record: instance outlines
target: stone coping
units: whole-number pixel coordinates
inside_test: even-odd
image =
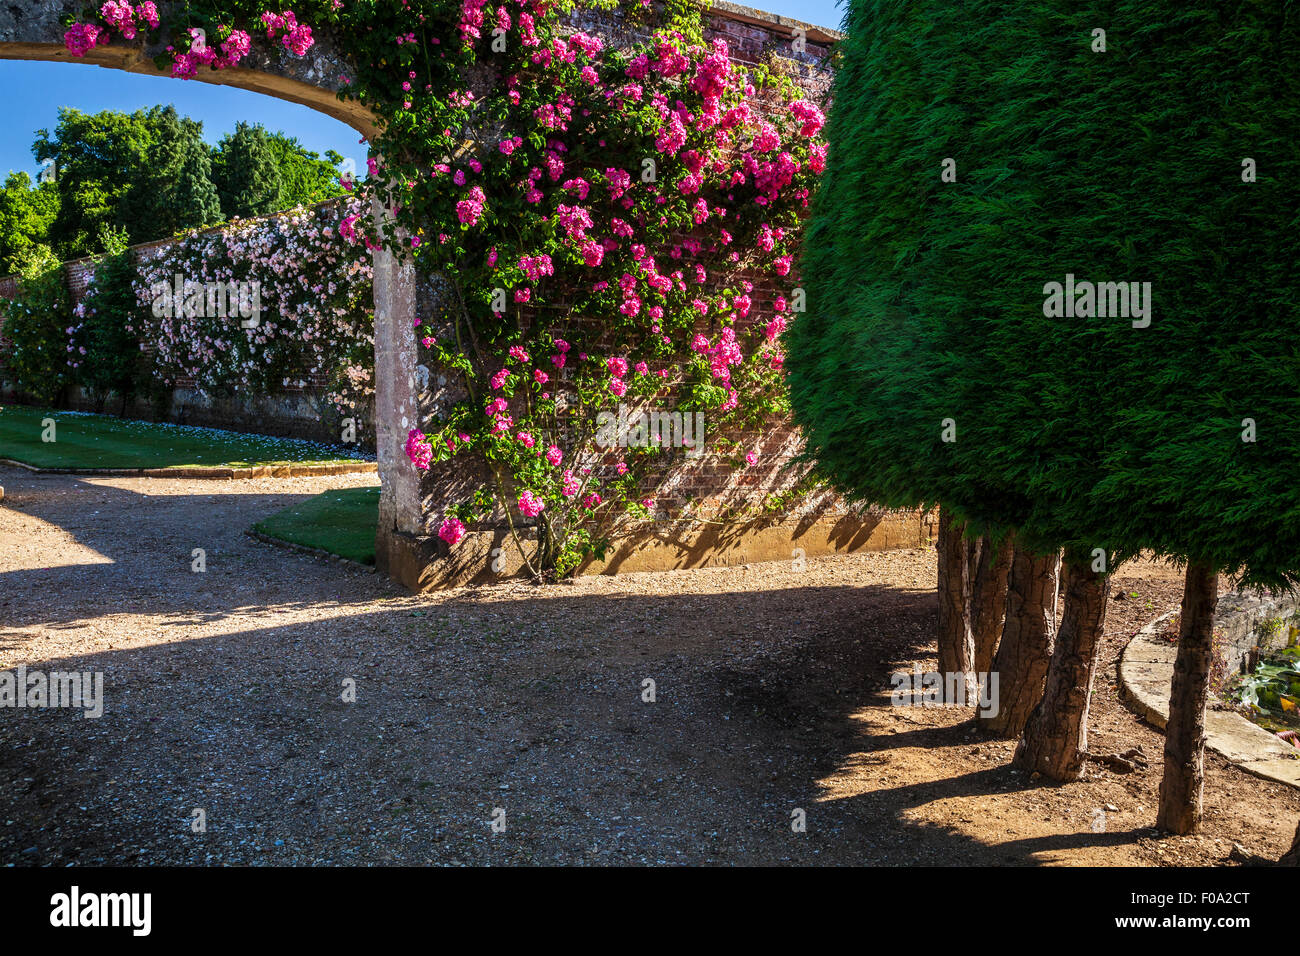
[[[7,458],[0,460],[0,464],[14,466],[37,474],[62,474],[101,477],[138,477],[161,478],[222,479],[273,477],[278,478],[309,477],[361,473],[377,473],[377,462],[363,461],[304,465],[291,464],[238,467],[178,467],[123,469],[43,468]]]
[[[1118,674],[1122,697],[1130,709],[1163,731],[1168,721],[1169,703],[1177,645],[1161,639],[1158,633],[1178,611],[1170,611],[1142,628],[1127,645],[1118,662]],[[1239,714],[1228,710],[1206,709],[1206,746],[1245,771],[1262,778],[1300,788],[1300,751]],[[1233,600],[1237,595],[1224,595],[1219,606],[1231,605],[1229,609],[1216,615],[1215,630],[1219,631],[1221,622],[1242,614],[1260,614],[1259,606],[1241,608]]]
[[[821,43],[837,43],[844,39],[844,34],[839,30],[813,24],[793,18],[725,0],[713,0],[707,4],[710,12],[739,22],[768,27],[779,27],[785,29],[796,27],[802,28],[809,39]]]

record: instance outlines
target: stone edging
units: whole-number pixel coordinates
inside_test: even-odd
[[[312,556],[328,559],[333,563],[351,567],[356,570],[372,574],[376,573],[376,567],[351,560],[321,549],[313,548],[270,536],[252,529],[247,529],[244,534],[260,542]]]
[[[1118,664],[1118,675],[1122,698],[1131,709],[1149,723],[1163,730],[1167,724],[1170,692],[1177,646],[1158,637],[1160,630],[1177,612],[1172,610],[1142,628],[1125,647]],[[1262,778],[1300,788],[1300,751],[1238,714],[1228,710],[1206,709],[1206,746],[1247,772]],[[1239,615],[1260,615],[1260,604],[1253,607],[1236,607],[1216,615],[1215,630]],[[1234,595],[1225,595],[1223,600],[1231,601]]]
[[[41,468],[8,458],[0,458],[0,464],[18,467],[37,474],[61,474],[106,477],[128,477],[218,479],[275,477],[280,478],[307,477],[377,472],[377,463],[359,460],[351,463],[233,467],[170,467],[146,469],[109,469]]]

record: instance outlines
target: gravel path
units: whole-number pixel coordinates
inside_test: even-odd
[[[1093,711],[1094,750],[1144,746],[1153,768],[1124,778],[1098,768],[1078,784],[1044,788],[1009,769],[1010,742],[982,739],[963,710],[889,707],[890,672],[933,664],[934,558],[928,551],[904,551],[812,561],[593,578],[542,588],[515,582],[413,597],[375,575],[253,541],[242,531],[283,506],[328,489],[375,483],[372,476],[217,481],[36,475],[0,467],[0,668],[104,671],[106,712],[96,720],[66,709],[0,711],[0,865],[146,864],[877,863],[889,864],[1056,863],[1135,864],[1223,862],[1232,843],[1275,857],[1288,845],[1300,804],[1296,795],[1210,759],[1205,835],[1159,840],[1151,832],[1162,739],[1116,703],[1112,663],[1128,634],[1178,601],[1178,575],[1162,566],[1138,565],[1116,577],[1116,588],[1139,596],[1115,602]],[[1092,831],[1097,810],[1112,805],[1107,832]],[[190,570],[195,547],[206,550],[206,573]],[[795,810],[806,812],[807,832],[791,830]],[[194,810],[205,812],[206,832],[192,832]],[[642,701],[645,679],[655,681],[656,701]],[[495,809],[504,810],[505,832],[492,830]],[[355,682],[356,702],[341,700],[346,681]]]

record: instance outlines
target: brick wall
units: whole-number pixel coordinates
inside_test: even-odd
[[[838,497],[826,491],[802,499],[792,510],[765,512],[764,501],[798,487],[806,469],[796,459],[802,449],[800,436],[790,422],[778,419],[754,431],[726,435],[741,446],[735,455],[706,454],[693,459],[680,452],[661,456],[664,465],[650,480],[657,507],[654,522],[620,521],[613,530],[614,549],[603,561],[592,561],[582,570],[592,573],[794,559],[845,550],[924,546],[935,531],[930,517],[912,513],[850,508]],[[420,479],[421,529],[413,535],[394,527],[380,527],[379,567],[412,588],[434,588],[519,572],[521,563],[509,545],[506,516],[501,512],[479,523],[452,549],[434,537],[447,505],[462,502],[486,479],[486,465],[463,455],[434,466]],[[824,102],[832,85],[830,62],[837,33],[733,4],[713,3],[705,39],[725,38],[734,63],[764,64],[787,73],[817,102]],[[465,395],[457,379],[433,369],[428,388],[417,395],[422,421],[435,420]],[[573,27],[602,37],[616,45],[639,38],[618,13],[585,12],[572,18]],[[431,334],[451,334],[436,320],[443,291],[435,280],[424,279],[417,288],[416,311]],[[729,278],[748,278],[756,284],[750,295],[756,304],[770,305],[776,291],[767,278],[733,273]],[[719,330],[705,321],[698,330],[715,340]],[[740,465],[746,451],[756,454],[756,465]],[[756,307],[748,323],[759,321]]]
[[[195,380],[184,377],[178,377],[165,418],[184,423],[330,441],[337,437],[332,426],[320,420],[328,378],[323,373],[308,375],[306,386],[288,385],[272,396],[216,398],[197,392]],[[95,263],[92,257],[64,262],[64,275],[72,309],[84,300],[94,275]],[[133,245],[128,249],[138,263],[146,254],[175,245],[182,240],[170,238]],[[0,277],[0,299],[12,299],[20,292],[19,276]],[[79,389],[73,389],[65,404],[73,409],[92,410],[95,403]],[[153,417],[155,410],[141,397],[127,410],[127,414],[147,418]],[[0,351],[0,396],[10,400],[16,397],[5,381],[4,355]],[[283,214],[271,214],[255,218],[273,220]],[[328,200],[321,207],[336,205],[343,200]],[[219,231],[223,226],[202,230],[200,234]],[[3,319],[0,315],[0,336],[3,332]]]

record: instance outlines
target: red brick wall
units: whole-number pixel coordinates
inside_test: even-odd
[[[679,452],[659,457],[663,464],[648,481],[643,492],[654,497],[658,521],[718,521],[732,526],[774,517],[764,510],[764,499],[796,488],[806,469],[794,461],[802,449],[798,432],[788,421],[777,420],[756,431],[725,433],[739,446],[733,454],[720,455],[711,451],[692,459]],[[763,63],[791,75],[813,102],[823,102],[829,92],[832,76],[830,61],[836,34],[726,3],[714,5],[705,39],[725,38],[733,61],[740,65]],[[433,467],[420,484],[425,507],[425,533],[433,534],[447,505],[462,502],[475,487],[482,472],[463,456]],[[717,280],[720,288],[740,278],[755,283],[750,295],[756,306],[749,319],[736,322],[738,332],[770,318],[770,305],[777,292],[767,273],[732,272]],[[612,39],[615,43],[640,38],[624,27],[620,14],[585,13],[573,17],[573,27]],[[465,396],[455,376],[438,376],[442,383],[421,397],[423,420],[436,419]],[[453,330],[427,318],[439,314],[437,288],[422,287],[417,309],[430,333],[441,338]],[[841,514],[846,510],[836,496],[822,492],[798,505],[799,514]],[[715,340],[721,329],[704,320],[696,330]],[[481,527],[504,526],[505,514],[496,514]],[[802,49],[795,50],[795,27],[801,29]],[[757,457],[754,465],[744,465],[744,456],[751,451]],[[718,436],[705,417],[710,444]],[[619,456],[611,452],[603,463],[612,466]],[[675,405],[670,395],[655,405]],[[608,411],[617,411],[618,399],[612,399]]]

